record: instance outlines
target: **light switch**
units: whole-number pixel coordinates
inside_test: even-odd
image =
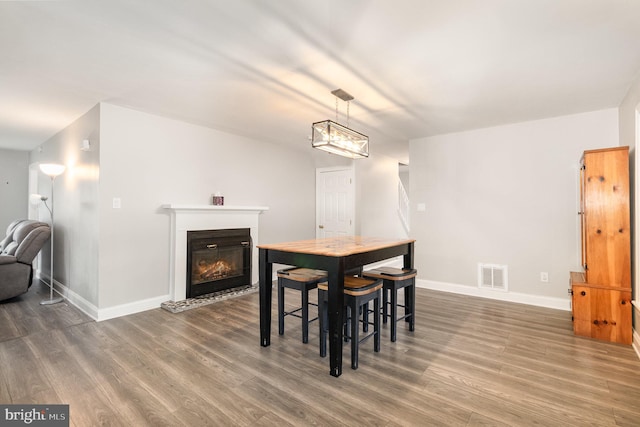
[[[113,200],[112,205],[113,209],[120,209],[121,207],[121,199],[117,197],[114,197]]]

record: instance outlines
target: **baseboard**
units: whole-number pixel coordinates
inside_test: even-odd
[[[101,321],[136,313],[153,309],[160,308],[161,303],[171,300],[171,295],[167,294],[166,295],[133,302],[98,310],[98,315],[96,319],[97,321]]]
[[[56,289],[60,289],[63,291],[61,293],[67,301],[86,314],[94,320],[97,320],[98,314],[98,308],[93,304],[88,301],[82,297],[65,286],[56,281]]]
[[[133,302],[111,307],[100,309],[66,286],[59,282],[54,280],[54,292],[64,297],[66,301],[96,321],[101,321],[136,313],[152,309],[159,308],[163,302],[170,300],[169,294],[161,296]],[[37,278],[40,279],[40,272],[37,272]],[[48,280],[48,275],[43,277]]]
[[[570,300],[562,298],[549,297],[537,295],[509,292],[496,291],[469,286],[421,279],[417,279],[416,283],[416,287],[421,288],[479,297],[503,301],[519,303],[548,308],[570,311]]]
[[[65,298],[66,301],[96,321],[98,313],[98,308],[94,305],[76,293],[60,282],[54,279],[54,292]],[[34,280],[41,280],[46,279],[46,283],[50,283],[50,277],[47,275],[43,275],[40,270],[38,270]]]

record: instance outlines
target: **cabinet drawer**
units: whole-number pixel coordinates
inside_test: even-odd
[[[574,333],[578,335],[587,336],[598,339],[627,344],[631,344],[632,336],[631,320],[632,316],[631,303],[631,291],[612,290],[582,286],[572,286],[572,309],[574,321]]]

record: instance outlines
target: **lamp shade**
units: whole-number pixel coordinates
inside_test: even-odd
[[[61,174],[65,171],[65,166],[60,164],[49,163],[47,164],[40,164],[39,166],[41,171],[45,174],[51,177],[56,177]]]
[[[369,141],[367,136],[330,120],[318,122],[312,124],[312,146],[325,151],[354,159],[369,157],[368,141]]]

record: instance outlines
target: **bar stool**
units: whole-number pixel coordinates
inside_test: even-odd
[[[403,269],[388,267],[380,267],[375,269],[363,272],[363,277],[373,279],[383,279],[383,298],[382,309],[383,323],[387,324],[387,317],[391,318],[391,330],[390,341],[396,342],[397,326],[397,321],[404,319],[409,325],[409,330],[414,332],[415,324],[415,278],[417,274],[417,270],[413,269]],[[397,299],[398,290],[404,288],[404,297],[405,301],[404,305],[399,305]],[[404,316],[398,317],[397,311],[398,307],[402,307],[406,310]],[[388,312],[388,307],[390,307],[390,315]],[[388,296],[390,292],[390,300]]]
[[[358,359],[359,343],[373,336],[374,340],[374,351],[379,353],[380,347],[380,298],[383,285],[380,279],[367,279],[359,277],[347,276],[344,279],[345,338],[351,340],[351,369],[358,369]],[[319,283],[318,292],[320,339],[320,357],[326,357],[326,338],[328,330],[328,283]],[[363,319],[364,323],[372,323],[374,331],[362,337],[359,336],[359,311],[361,307],[364,311],[371,300],[374,305],[373,315],[375,319],[371,322],[367,319]]]
[[[277,271],[278,283],[278,313],[279,335],[284,335],[284,317],[290,315],[302,319],[302,343],[308,343],[308,325],[319,318],[309,319],[309,305],[318,306],[309,302],[309,291],[316,288],[319,282],[326,281],[327,273],[324,271],[305,268],[293,267]],[[301,292],[301,306],[291,311],[285,311],[284,305],[285,299],[285,288],[295,289]]]

